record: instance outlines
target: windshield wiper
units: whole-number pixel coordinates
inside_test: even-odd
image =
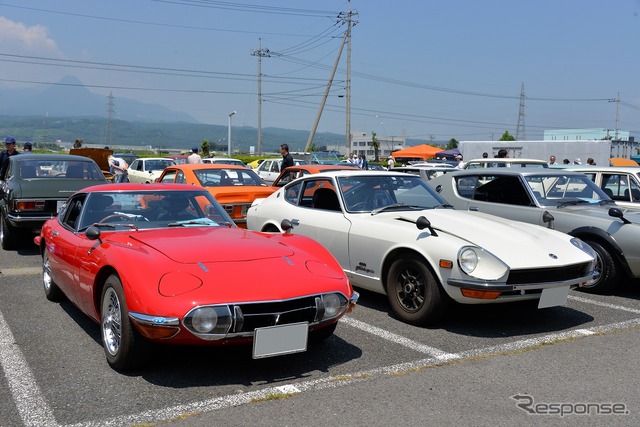
[[[419,210],[428,209],[422,206],[413,205],[409,205],[402,203],[395,203],[397,204],[393,204],[385,206],[372,210],[371,215],[375,215],[384,211],[392,209],[402,209]]]
[[[558,203],[558,207],[562,207],[571,205],[588,204],[591,202],[585,200],[579,199],[575,199],[577,200],[571,200]]]
[[[169,227],[173,227],[193,225],[206,225],[217,226],[220,224],[207,218],[199,218],[197,219],[193,219],[173,222],[166,225]]]
[[[435,208],[454,208],[454,206],[449,204],[448,204],[444,203],[446,204],[440,204],[433,207]]]

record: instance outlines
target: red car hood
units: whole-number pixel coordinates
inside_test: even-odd
[[[187,228],[176,228],[157,230],[144,230],[129,234],[128,237],[160,252],[177,263],[208,263],[234,261],[234,262],[273,258],[285,256],[293,256],[294,252],[291,247],[285,245],[275,239],[239,228],[213,227],[191,227]]]

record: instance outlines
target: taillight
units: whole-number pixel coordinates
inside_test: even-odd
[[[23,212],[26,211],[43,211],[45,207],[45,200],[15,200],[14,203],[14,210]]]

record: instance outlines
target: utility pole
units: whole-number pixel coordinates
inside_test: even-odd
[[[262,155],[262,142],[261,119],[262,102],[261,79],[261,61],[262,57],[270,57],[270,50],[266,48],[264,50],[261,45],[261,38],[259,38],[259,49],[251,51],[251,56],[258,56],[258,142],[258,155]]]
[[[515,139],[518,141],[523,140],[521,141],[526,141],[525,126],[525,99],[524,82],[522,82],[521,87],[520,99],[518,121]],[[522,138],[519,136],[522,135]]]
[[[114,97],[111,90],[107,102],[107,133],[106,137],[107,141],[107,145],[110,147],[112,146],[113,130],[113,121],[115,117],[115,106]]]
[[[337,17],[344,22],[346,19],[347,27],[346,37],[347,43],[347,65],[346,88],[346,145],[347,153],[351,153],[351,44],[351,27],[358,23],[358,21],[352,17],[359,15],[357,11],[351,9],[350,0],[348,2],[348,11],[345,15],[342,11]]]

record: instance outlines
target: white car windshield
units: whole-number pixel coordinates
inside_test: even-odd
[[[352,212],[367,212],[376,213],[388,210],[401,210],[430,209],[447,206],[446,202],[418,176],[409,175],[401,176],[388,174],[390,176],[374,175],[361,175],[337,178],[340,186],[347,211]]]

